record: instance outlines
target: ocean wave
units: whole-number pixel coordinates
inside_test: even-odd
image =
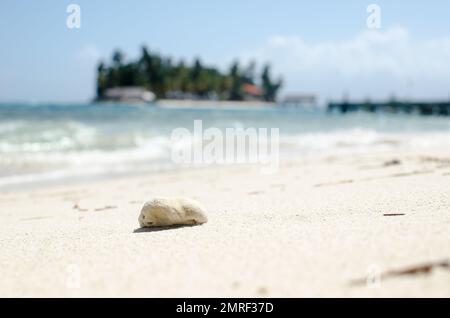
[[[61,147],[54,147],[52,151],[48,151],[45,147],[38,151],[32,151],[26,146],[15,152],[1,152],[0,159],[0,185],[16,184],[50,180],[55,180],[72,177],[83,177],[109,175],[150,171],[157,171],[177,168],[176,164],[172,163],[171,158],[172,143],[169,136],[165,135],[146,139],[142,136],[135,137],[134,146],[125,148],[118,147],[112,150],[90,149],[81,150],[61,151]],[[388,133],[382,133],[371,130],[357,128],[354,129],[320,133],[309,133],[281,135],[279,144],[280,158],[285,159],[299,158],[303,155],[320,154],[347,154],[398,149],[422,149],[443,145],[450,146],[450,133],[432,132],[412,134]],[[192,140],[182,146],[186,148],[199,141]]]
[[[331,116],[321,112],[307,114],[300,112],[276,110],[259,111],[245,110],[185,110],[115,107],[85,106],[62,107],[36,106],[0,107],[0,185],[18,184],[46,180],[58,180],[81,176],[85,177],[180,168],[171,161],[172,146],[171,133],[176,127],[185,127],[192,132],[194,119],[203,119],[203,130],[213,126],[225,132],[225,128],[279,128],[280,136],[279,150],[280,159],[289,159],[311,154],[344,154],[401,149],[425,149],[429,147],[450,147],[450,125],[447,120],[440,118],[385,116],[362,114],[343,116]],[[192,135],[192,140],[186,140],[180,145],[183,150],[203,141]]]

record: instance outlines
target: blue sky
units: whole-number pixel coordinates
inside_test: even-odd
[[[298,1],[235,0],[221,1],[193,0],[135,1],[77,0],[68,1],[56,0],[26,1],[21,0],[1,0],[0,5],[0,101],[53,102],[70,102],[87,101],[95,95],[95,65],[100,58],[108,58],[114,48],[121,48],[130,59],[136,57],[142,44],[175,58],[183,58],[189,61],[198,55],[204,63],[226,68],[235,57],[244,60],[255,59],[261,63],[267,61],[272,63],[274,73],[283,76],[286,84],[282,93],[301,92],[315,93],[324,99],[337,98],[345,92],[356,98],[382,98],[393,95],[408,98],[448,98],[450,93],[450,5],[448,1]],[[67,29],[66,24],[66,7],[73,2],[81,6],[81,29]],[[377,3],[381,9],[381,30],[367,30],[367,5]]]

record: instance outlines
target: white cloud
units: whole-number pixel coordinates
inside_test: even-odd
[[[324,98],[341,98],[344,92],[348,92],[350,97],[380,99],[386,98],[394,94],[399,98],[448,98],[450,93],[450,38],[443,38],[430,40],[414,41],[407,30],[401,27],[394,27],[385,31],[375,30],[367,30],[348,40],[313,43],[309,43],[297,36],[274,36],[260,47],[242,51],[241,58],[245,61],[253,59],[261,63],[266,61],[271,62],[274,72],[283,75],[286,84],[284,89],[284,93],[295,92],[313,92]]]

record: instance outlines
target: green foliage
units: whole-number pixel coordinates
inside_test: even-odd
[[[277,98],[276,97],[278,91],[282,85],[282,81],[280,78],[277,82],[273,82],[271,79],[270,72],[270,67],[271,66],[267,65],[263,67],[262,78],[262,84],[263,94],[264,100],[269,101],[273,101]]]
[[[260,81],[256,80],[256,65],[253,61],[245,68],[241,68],[237,61],[233,62],[228,72],[223,73],[217,69],[203,65],[200,59],[196,58],[191,67],[183,61],[175,63],[169,58],[164,57],[143,47],[140,58],[135,61],[127,62],[123,53],[119,50],[114,51],[109,66],[102,62],[98,65],[97,74],[97,98],[102,98],[106,89],[115,87],[132,86],[142,86],[154,92],[158,98],[186,98],[232,100],[244,100],[248,97],[243,88],[244,83],[259,86],[262,92],[262,96],[256,96],[259,100],[274,101],[281,86],[281,80],[273,82],[270,76],[270,68],[267,64],[263,69]]]

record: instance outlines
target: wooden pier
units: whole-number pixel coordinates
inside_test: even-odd
[[[336,112],[345,113],[357,111],[379,112],[400,113],[427,115],[431,115],[450,116],[450,101],[446,102],[404,102],[390,101],[392,102],[379,103],[365,102],[361,103],[347,102],[335,103],[333,102],[328,104],[328,112]]]

